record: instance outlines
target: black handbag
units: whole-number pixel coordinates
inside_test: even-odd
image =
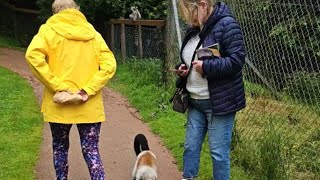
[[[173,110],[177,112],[184,113],[185,113],[189,105],[189,93],[186,89],[187,77],[184,78],[179,77],[177,80],[176,84],[177,88],[174,95],[171,99],[170,102],[174,103],[173,104]],[[197,52],[194,52],[191,63],[191,66],[188,68],[191,69],[192,67],[192,63],[194,60],[196,53]],[[201,39],[196,48],[196,50],[201,46],[202,42],[202,40]]]
[[[189,93],[186,89],[182,88],[177,88],[175,93],[172,99],[173,106],[173,110],[177,112],[184,113],[185,113],[188,108],[189,104]]]
[[[177,112],[184,113],[185,113],[189,106],[190,97],[189,93],[186,89],[187,78],[190,73],[190,70],[187,76],[183,78],[179,77],[177,80],[176,84],[177,88],[173,97],[171,98],[170,103],[173,103],[173,110]],[[192,62],[194,61],[196,54],[196,50],[198,50],[208,33],[210,33],[211,28],[209,27],[207,27],[203,32],[203,34],[202,35],[198,35],[200,36],[200,40],[195,49],[190,65],[189,69],[191,69],[193,65]]]

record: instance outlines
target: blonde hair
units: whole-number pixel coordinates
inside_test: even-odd
[[[55,14],[63,10],[72,8],[75,9],[79,10],[81,8],[73,1],[75,0],[55,0],[52,5],[52,10],[54,14]]]
[[[192,12],[196,7],[197,9],[198,3],[199,5],[200,0],[179,0],[179,12],[182,17],[185,21],[190,22],[192,21],[193,12]],[[214,5],[214,0],[204,0],[207,1],[209,7]]]

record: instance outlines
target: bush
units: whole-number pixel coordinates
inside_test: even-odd
[[[169,100],[172,96],[174,89],[168,90],[164,85],[162,79],[162,61],[157,59],[145,59],[141,60],[134,58],[131,59],[127,58],[125,63],[119,63],[119,65],[115,76],[109,84],[109,86],[127,96],[130,103],[132,105],[136,108],[144,121],[147,122],[152,131],[156,134],[160,136],[165,145],[171,152],[175,158],[181,171],[182,168],[182,161],[183,146],[185,134],[185,126],[186,118],[185,114],[177,113],[172,110],[172,106],[169,102]],[[198,180],[205,180],[212,179],[212,166],[208,143],[206,139],[201,156],[201,165]],[[251,180],[251,178],[245,174],[241,167],[232,165],[231,179],[238,180]]]
[[[28,46],[32,40],[33,36],[29,33],[21,33],[18,38],[19,38],[19,41],[22,47],[28,47]]]
[[[283,76],[299,71],[304,70],[310,72],[320,72],[320,48],[318,39],[320,32],[319,26],[320,18],[319,8],[314,4],[320,0],[312,1],[302,1],[294,0],[290,1],[278,0],[263,0],[237,1],[226,0],[226,2],[231,6],[237,18],[242,25],[247,49],[247,57],[267,80],[278,90],[283,90],[285,83]],[[251,81],[256,79],[253,73],[248,76]]]
[[[241,136],[238,133],[238,137],[241,141],[241,143],[237,144],[232,152],[232,158],[235,164],[242,167],[247,173],[251,174],[254,179],[265,180],[283,180],[288,179],[288,169],[286,169],[288,162],[288,158],[286,153],[284,153],[284,142],[280,134],[276,132],[274,128],[270,124],[269,128],[266,128],[263,133],[261,138],[257,139],[257,141],[253,141],[252,139],[241,139]]]
[[[107,0],[96,0],[93,2],[90,0],[76,0],[77,4],[79,5],[81,10],[86,16],[91,23],[94,23],[98,18],[100,23],[102,18],[103,20],[107,20],[111,18],[118,18],[122,16],[128,18],[131,11],[130,6],[137,6],[141,14],[143,19],[164,19],[166,16],[167,1],[163,0],[156,1],[152,0],[115,0],[111,1]],[[46,0],[37,0],[37,4],[40,9],[41,14],[40,17],[43,22],[45,20],[52,15],[51,7],[53,0],[48,1]]]
[[[303,102],[318,106],[320,105],[320,96],[319,91],[320,93],[320,73],[316,73],[298,72],[287,78],[286,90],[289,95],[302,101]]]
[[[260,157],[261,173],[266,180],[283,180],[288,179],[286,169],[286,164],[285,160],[289,160],[284,156],[283,152],[283,141],[281,138],[280,134],[276,133],[273,128],[271,128],[266,130],[263,137],[264,137],[261,141],[259,146],[260,150]]]
[[[296,153],[293,156],[293,160],[295,164],[298,173],[304,174],[306,173],[311,177],[320,177],[320,154],[318,150],[320,149],[320,130],[316,129],[302,145],[298,148]]]

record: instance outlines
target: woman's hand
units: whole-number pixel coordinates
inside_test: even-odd
[[[192,62],[193,65],[195,69],[198,73],[203,74],[203,70],[202,65],[203,67],[203,61],[196,60]]]
[[[77,94],[81,95],[83,102],[87,101],[88,99],[88,93],[87,95],[86,91],[82,90],[80,90]]]
[[[189,71],[186,65],[185,64],[181,64],[176,72],[178,75],[184,77],[188,75]]]

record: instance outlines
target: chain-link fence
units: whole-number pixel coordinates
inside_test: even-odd
[[[163,31],[164,29],[162,27],[142,26],[141,31],[142,46],[143,54],[143,58],[150,58],[163,59],[164,57],[164,52],[165,48],[163,44],[164,42],[163,36]],[[129,60],[130,59],[134,57],[139,57],[139,47],[138,26],[130,25],[126,25],[125,28],[125,36],[126,56]],[[115,25],[114,36],[114,49],[117,54],[122,52],[121,51],[121,25]]]
[[[238,115],[236,127],[235,139],[238,143],[235,151],[237,163],[247,167],[249,171],[260,172],[270,179],[319,179],[320,175],[320,50],[320,0],[253,0],[249,1],[241,0],[227,0],[243,29],[247,51],[247,62],[244,73],[246,82],[247,108]]]
[[[247,52],[247,56],[244,74],[247,103],[246,109],[238,113],[234,129],[232,159],[234,164],[241,167],[254,179],[319,179],[320,175],[320,40],[320,0],[235,0],[225,0],[240,23],[244,34]],[[144,28],[142,33],[144,57],[152,57],[163,58],[166,51],[164,72],[173,67],[179,60],[177,35],[172,4],[170,0],[166,29]],[[127,56],[136,56],[137,52],[136,35],[136,27],[126,27]],[[120,39],[115,40],[115,48],[120,53]],[[120,26],[116,26],[115,37],[120,37]],[[181,30],[184,35],[185,26],[180,20]],[[174,74],[166,73],[168,79],[174,79]]]
[[[225,0],[242,26],[247,52],[247,57],[244,71],[247,105],[246,109],[237,114],[237,120],[235,124],[232,156],[233,163],[241,167],[254,179],[320,179],[320,75],[320,0],[304,0],[300,1],[294,0]],[[175,52],[167,55],[171,61],[175,61]],[[185,25],[180,21],[181,28],[184,35]],[[170,33],[176,34],[173,28]],[[167,20],[173,22],[173,17]]]

